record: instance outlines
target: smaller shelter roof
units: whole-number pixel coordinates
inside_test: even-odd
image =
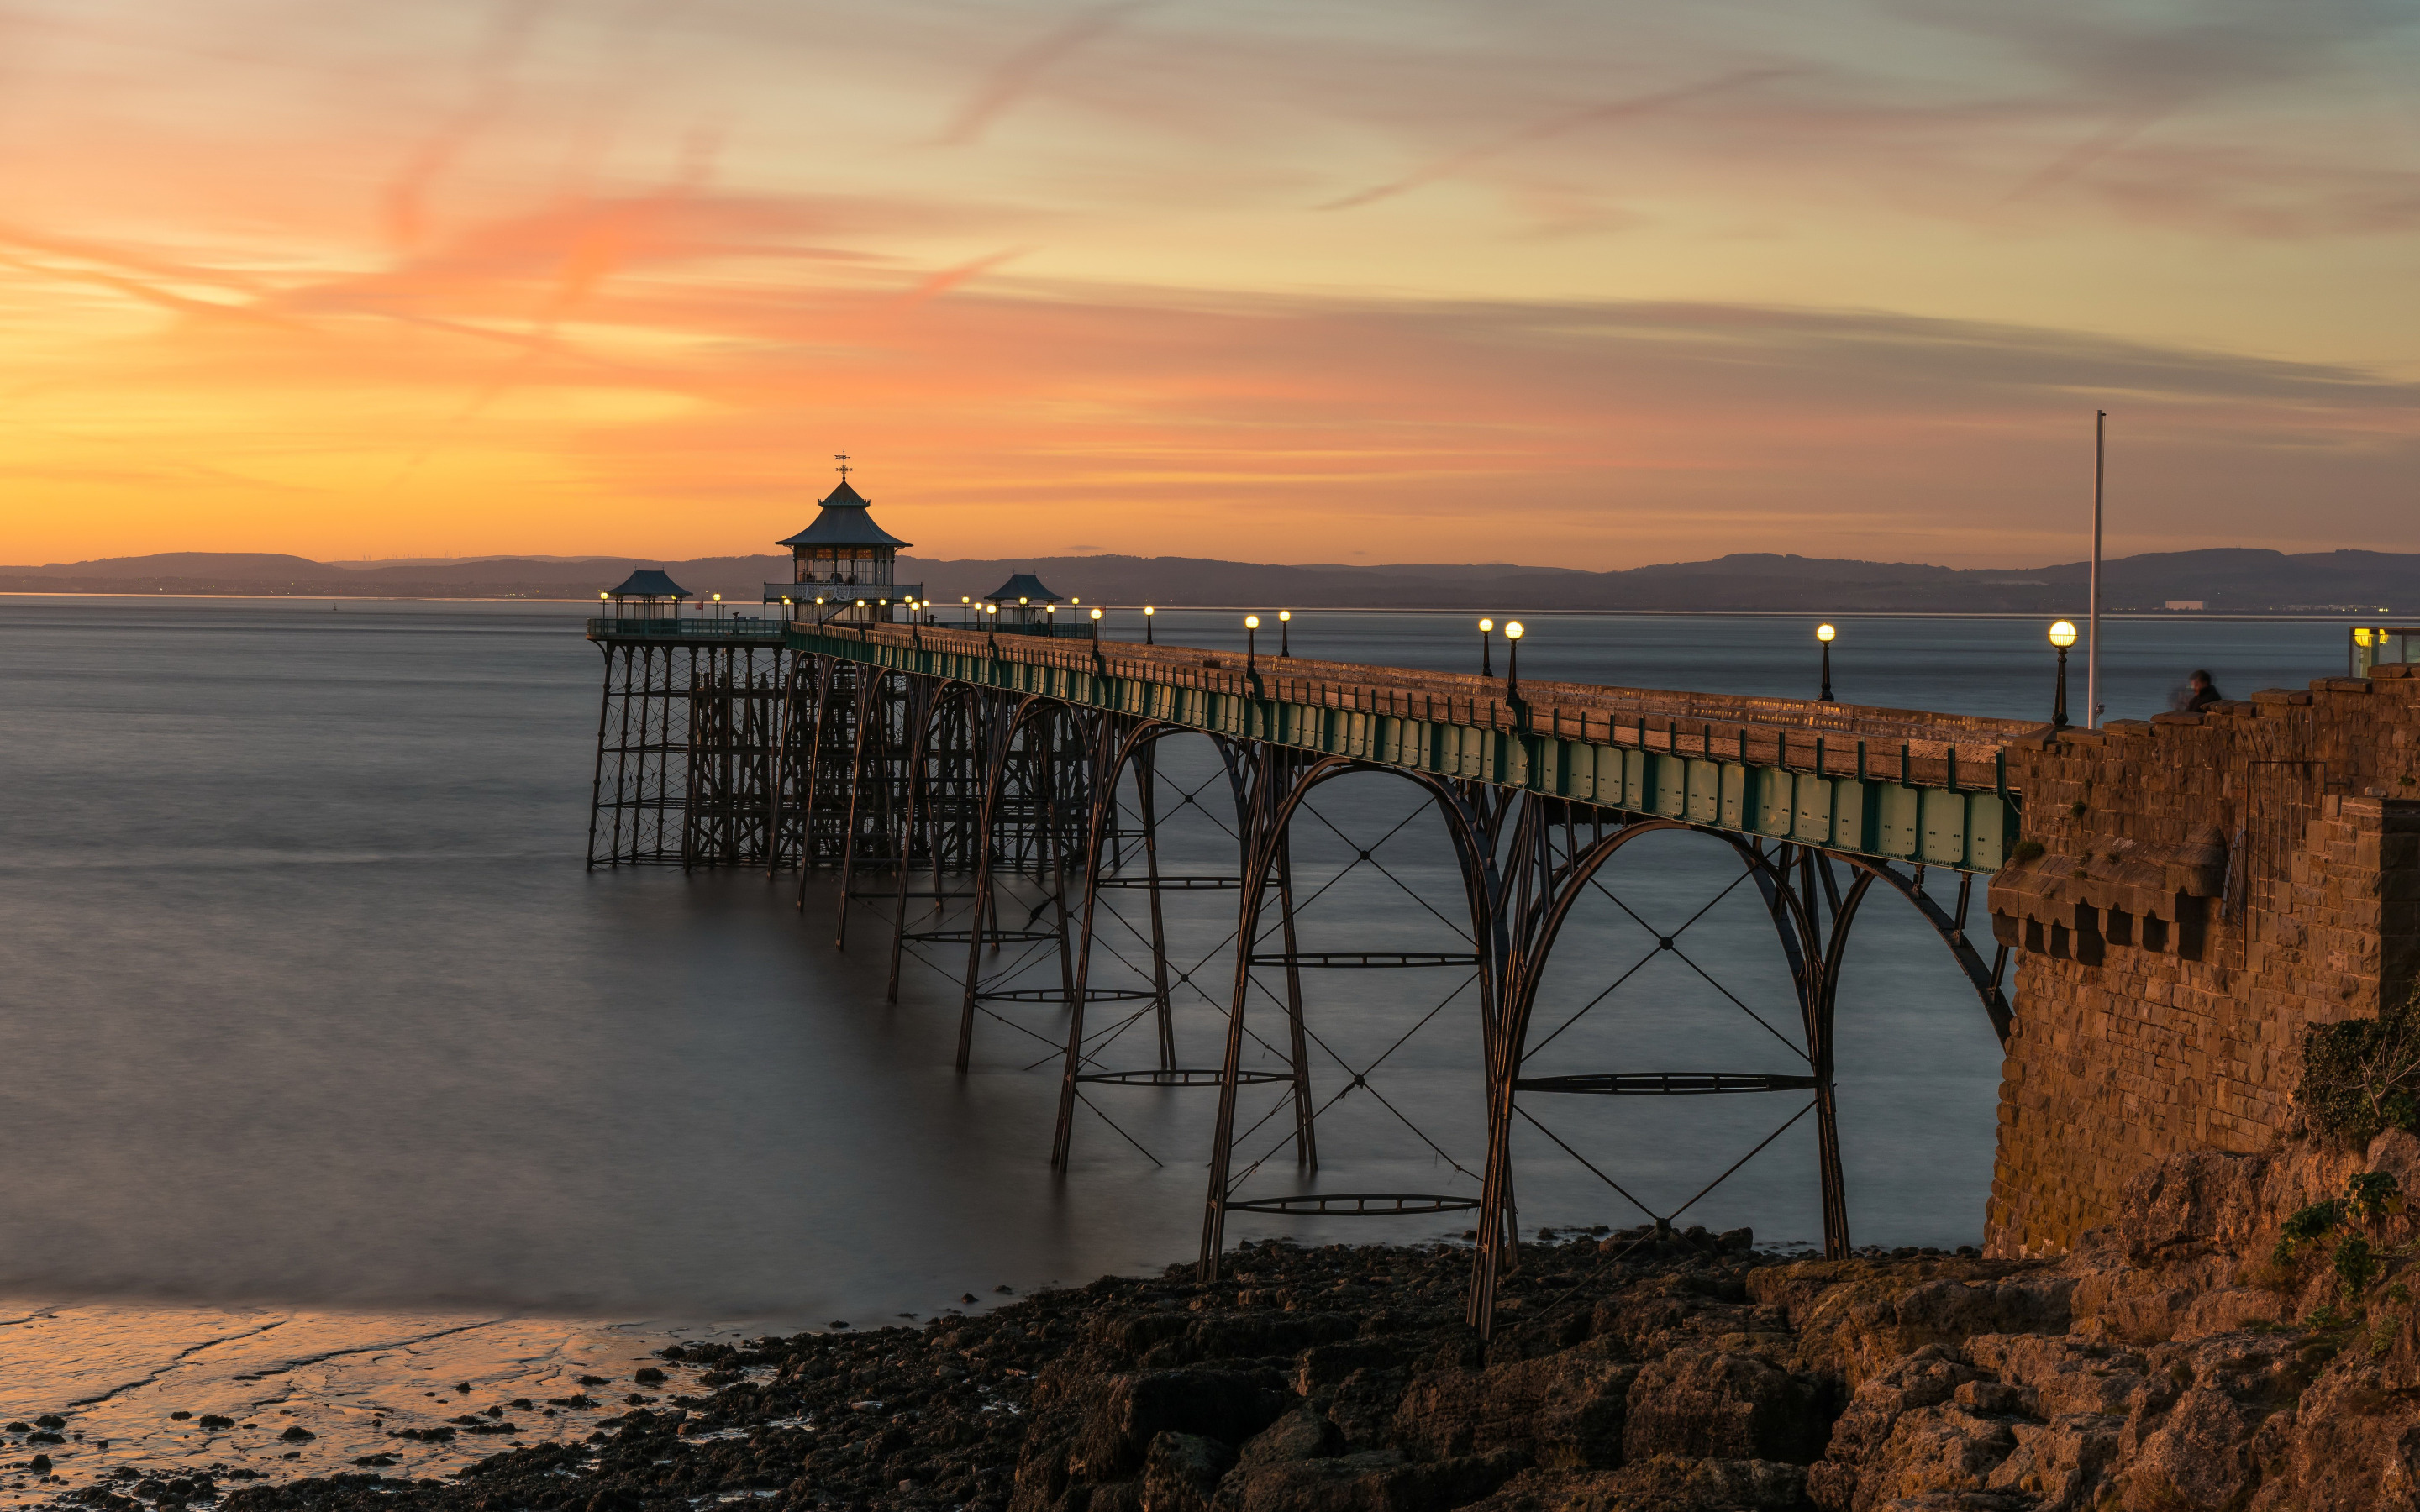
[[[656,569],[637,569],[620,585],[610,591],[613,597],[657,597],[686,598],[689,592],[673,581],[665,572]]]
[[[868,512],[870,502],[844,479],[820,503],[820,513],[805,530],[774,544],[790,548],[829,546],[908,548],[910,544],[889,533],[872,520]]]
[[[1061,596],[1043,584],[1032,573],[1018,573],[1011,577],[1001,587],[982,597],[983,602],[1012,604],[1023,599],[1035,603],[1055,603],[1065,602]]]

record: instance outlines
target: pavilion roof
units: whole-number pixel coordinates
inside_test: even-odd
[[[684,598],[689,597],[688,591],[673,581],[665,572],[658,569],[637,569],[620,585],[609,591],[613,597]]]
[[[868,512],[870,502],[845,479],[820,503],[820,513],[809,526],[798,533],[775,544],[785,547],[850,546],[906,548],[912,545],[889,533],[872,520]]]
[[[1061,596],[1043,584],[1032,573],[1018,573],[1014,575],[1001,587],[989,594],[982,595],[982,602],[1012,604],[1023,599],[1037,603],[1053,603],[1065,602]]]

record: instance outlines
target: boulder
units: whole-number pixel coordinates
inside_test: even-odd
[[[1979,1374],[1939,1345],[1930,1345],[1884,1370],[1861,1384],[1833,1428],[1823,1458],[1809,1470],[1808,1497],[1829,1512],[1843,1512],[1858,1503],[1858,1490],[1869,1466],[1878,1466],[1902,1414],[1949,1402],[1962,1386],[1977,1380]]]
[[[1622,1442],[1625,1458],[1643,1459],[1663,1453],[1696,1458],[1711,1458],[1809,1462],[1821,1453],[1830,1427],[1822,1391],[1816,1384],[1753,1356],[1691,1348],[1678,1350],[1639,1369],[1627,1393]]]
[[[1238,1466],[1219,1487],[1220,1512],[1444,1512],[1484,1496],[1516,1468],[1509,1456],[1474,1456],[1431,1464],[1413,1464],[1398,1450],[1378,1450],[1336,1457]]]
[[[1396,1441],[1422,1459],[1439,1459],[1461,1455],[1511,1452],[1555,1468],[1613,1467],[1621,1463],[1627,1402],[1639,1369],[1585,1347],[1534,1359],[1494,1365],[1482,1371],[1429,1372],[1414,1379],[1392,1421]]]
[[[1306,1404],[1284,1414],[1242,1445],[1239,1462],[1248,1465],[1270,1464],[1335,1456],[1344,1451],[1343,1436],[1333,1422],[1314,1408]]]
[[[2250,1446],[2260,1419],[2222,1391],[2199,1385],[2181,1394],[2147,1432],[2131,1423],[2119,1443],[2127,1461],[2119,1480],[2127,1505],[2172,1512],[2216,1512],[2242,1504],[2257,1474]]]
[[[1799,1315],[1801,1366],[1807,1371],[1840,1374],[1853,1388],[1898,1360],[1931,1344],[1955,1348],[1978,1334],[2065,1334],[2071,1325],[2075,1275],[2030,1267],[2012,1275],[1970,1280],[1952,1277],[1875,1275],[1828,1288]]]
[[[1109,1378],[1089,1407],[1067,1455],[1066,1474],[1073,1481],[1102,1483],[1130,1479],[1143,1468],[1146,1448],[1162,1432],[1202,1436],[1232,1444],[1248,1440],[1275,1419],[1284,1401],[1280,1394],[1264,1391],[1250,1375],[1224,1370],[1181,1369]]]
[[[1196,1435],[1164,1431],[1154,1436],[1147,1448],[1140,1489],[1140,1512],[1208,1512],[1221,1478],[1237,1462],[1236,1451],[1218,1441]]]
[[[2046,1424],[2016,1423],[2010,1426],[2018,1446],[1987,1476],[1987,1489],[2018,1493],[2030,1499],[2037,1512],[2081,1512],[2099,1507],[2106,1497],[2105,1473],[2118,1451],[2122,1423],[2099,1412],[2066,1414]]]

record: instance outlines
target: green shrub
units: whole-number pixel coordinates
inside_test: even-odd
[[[2354,1020],[2310,1028],[2304,1038],[2303,1076],[2296,1099],[2305,1121],[2315,1133],[2355,1145],[2364,1144],[2386,1128],[2420,1129],[2420,995],[2414,995],[2382,1011],[2377,1019]]]
[[[2045,847],[2040,841],[2027,839],[2019,841],[2009,853],[2009,859],[2012,863],[2021,864],[2037,859],[2045,854]]]
[[[2273,1256],[2279,1264],[2289,1264],[2300,1247],[2323,1238],[2335,1228],[2344,1214],[2346,1205],[2339,1199],[2327,1199],[2298,1211],[2284,1223]]]
[[[2348,1181],[2348,1208],[2352,1214],[2366,1222],[2375,1222],[2402,1210],[2403,1203],[2397,1181],[2390,1171],[2355,1173]]]
[[[2348,1236],[2337,1247],[2333,1263],[2336,1274],[2345,1287],[2348,1296],[2357,1298],[2366,1291],[2378,1271],[2379,1263],[2366,1239],[2359,1235]]]

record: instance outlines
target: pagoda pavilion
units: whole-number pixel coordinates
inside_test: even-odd
[[[902,616],[893,611],[922,601],[923,585],[895,582],[895,554],[911,544],[892,535],[870,518],[869,501],[848,483],[845,454],[841,454],[841,483],[820,501],[818,516],[804,530],[776,544],[791,548],[795,572],[791,581],[764,583],[764,602],[768,606],[786,605],[783,618],[828,623],[884,623]]]
[[[659,569],[634,569],[620,586],[600,592],[599,599],[610,599],[613,606],[613,619],[678,619],[682,602],[689,593]]]

